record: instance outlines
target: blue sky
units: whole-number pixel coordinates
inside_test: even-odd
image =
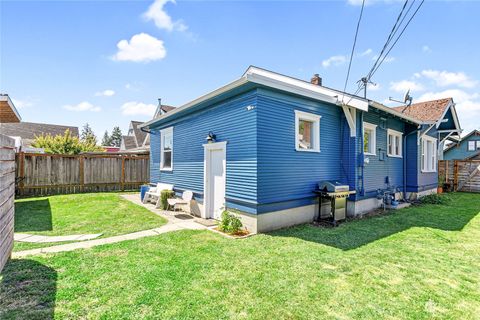
[[[354,32],[360,10],[359,0],[333,1],[177,1],[9,1],[1,0],[0,5],[1,58],[0,63],[0,91],[11,96],[25,121],[53,123],[81,126],[88,121],[100,138],[104,130],[119,125],[125,133],[130,120],[149,120],[159,97],[166,104],[178,106],[241,76],[248,65],[255,65],[300,78],[309,80],[313,73],[320,73],[326,86],[343,89]],[[415,101],[452,96],[457,103],[461,123],[466,131],[480,127],[480,40],[478,42],[480,1],[427,1],[373,79],[379,85],[369,90],[368,97],[386,103],[389,96],[401,98],[406,89],[410,89]],[[360,29],[348,90],[356,90],[355,82],[367,73],[386,38],[402,5],[402,1],[369,0],[367,4]]]

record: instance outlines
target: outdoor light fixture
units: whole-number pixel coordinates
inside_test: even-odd
[[[216,139],[216,135],[214,134],[212,134],[214,133],[210,131],[208,134],[207,138],[206,136],[207,143],[214,143]]]

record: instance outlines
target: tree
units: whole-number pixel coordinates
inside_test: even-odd
[[[97,138],[93,131],[88,123],[87,123],[83,126],[81,134],[81,140],[90,144],[97,144]]]
[[[111,140],[111,145],[116,147],[120,147],[122,138],[122,133],[119,127],[117,126],[115,126],[112,131]]]
[[[85,141],[81,140],[77,137],[71,135],[70,131],[67,129],[63,135],[53,136],[49,134],[46,135],[36,136],[32,143],[32,147],[39,148],[43,148],[46,153],[55,154],[78,154],[82,152],[101,152],[105,150],[91,141]]]
[[[111,146],[112,144],[112,140],[109,134],[108,135],[108,130],[106,130],[103,136],[102,142],[101,145],[104,146]]]

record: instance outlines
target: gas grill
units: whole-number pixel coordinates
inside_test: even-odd
[[[355,194],[355,191],[350,191],[349,186],[336,181],[323,181],[318,183],[318,188],[314,191],[319,197],[319,208],[318,221],[326,221],[336,226],[338,221],[346,220],[346,200],[351,194]]]

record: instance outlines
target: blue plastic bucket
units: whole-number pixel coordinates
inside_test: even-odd
[[[149,190],[149,186],[147,185],[142,185],[140,188],[140,197],[142,202],[143,200],[145,195],[148,190]]]

